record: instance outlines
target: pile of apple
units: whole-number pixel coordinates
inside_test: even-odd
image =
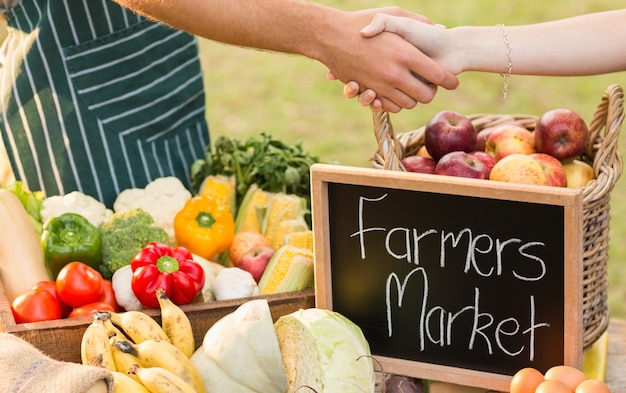
[[[424,128],[424,144],[415,155],[404,157],[401,161],[408,172],[415,172],[529,184],[576,188],[585,186],[594,176],[593,167],[579,159],[588,146],[590,136],[587,125],[580,115],[570,109],[558,108],[543,113],[537,121],[533,132],[520,123],[513,120],[477,131],[471,120],[462,114],[449,110],[441,111],[431,118]]]

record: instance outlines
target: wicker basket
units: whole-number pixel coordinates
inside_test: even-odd
[[[608,255],[610,194],[622,172],[622,160],[618,146],[618,137],[624,118],[624,93],[619,85],[612,85],[607,88],[589,126],[591,136],[588,148],[581,158],[592,165],[596,178],[587,184],[583,192],[583,295],[583,344],[586,348],[596,341],[606,329],[609,324],[607,266]],[[405,171],[401,161],[403,157],[413,155],[423,145],[424,133],[424,126],[416,130],[395,135],[387,111],[374,113],[374,128],[379,148],[372,159],[374,168]],[[529,130],[534,130],[537,117],[530,115],[503,115],[477,114],[469,117],[479,131],[485,128],[514,120],[521,123]]]

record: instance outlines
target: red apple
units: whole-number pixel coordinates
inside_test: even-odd
[[[573,159],[562,164],[564,168],[567,180],[567,187],[572,188],[581,188],[586,186],[588,182],[594,179],[595,177],[594,171],[592,166],[585,162],[577,159]]]
[[[566,173],[562,163],[559,160],[552,156],[544,153],[534,153],[529,156],[539,162],[544,172],[546,179],[546,184],[551,186],[562,187],[567,187],[567,182]]]
[[[275,252],[274,248],[267,246],[255,246],[246,253],[241,258],[237,263],[236,266],[241,269],[249,272],[258,284],[268,264]]]
[[[495,157],[488,153],[484,151],[477,150],[475,151],[468,153],[480,159],[487,167],[490,171],[492,169],[496,162]]]
[[[546,185],[546,175],[540,163],[529,155],[519,153],[515,153],[504,157],[495,164],[490,173],[490,180],[517,183],[540,185]]]
[[[270,246],[269,240],[259,232],[251,231],[242,231],[235,234],[229,248],[229,256],[231,263],[235,266],[242,259],[243,255],[253,248],[259,246]]]
[[[520,126],[524,127],[522,124],[514,120],[507,120],[498,124],[484,128],[478,131],[477,137],[477,141],[476,150],[481,151],[485,151],[486,146],[486,142],[490,134],[497,128],[502,125],[507,125],[511,124]]]
[[[509,154],[531,154],[536,152],[535,147],[535,142],[533,133],[520,125],[510,124],[503,124],[494,129],[488,137],[486,143],[485,151],[494,156],[497,162]]]
[[[414,155],[403,158],[401,162],[404,166],[408,172],[423,173],[434,174],[437,162],[431,158],[426,157],[422,156]]]
[[[469,152],[475,150],[477,139],[477,132],[471,120],[462,114],[448,110],[444,110],[432,117],[425,127],[424,134],[424,144],[427,150],[435,161],[437,161],[446,154],[453,151],[460,151]]]
[[[488,179],[490,170],[479,158],[469,153],[461,151],[454,151],[445,155],[438,161],[434,172],[439,175],[443,175],[461,177],[483,179]]]
[[[573,159],[580,156],[587,147],[590,137],[588,129],[586,124],[582,117],[572,110],[562,108],[558,108],[546,112],[539,117],[534,133],[535,135],[535,144],[538,152],[546,153],[562,161]]]

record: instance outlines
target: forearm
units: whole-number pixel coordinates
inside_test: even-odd
[[[506,30],[512,50],[513,74],[564,76],[591,75],[626,70],[626,51],[623,43],[626,36],[626,10],[618,10],[591,14],[544,23],[518,26],[507,26]],[[467,71],[505,72],[508,60],[503,33],[496,27],[458,27],[450,30],[450,39],[456,51],[461,51],[457,58],[463,59],[462,70]]]

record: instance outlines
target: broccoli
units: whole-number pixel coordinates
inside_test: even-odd
[[[156,225],[151,215],[142,209],[138,208],[112,214],[114,215],[100,227],[102,243],[102,260],[99,266],[99,270],[105,279],[110,279],[115,271],[124,266],[130,264],[135,255],[150,242],[160,242],[169,244],[168,234],[164,229]]]

